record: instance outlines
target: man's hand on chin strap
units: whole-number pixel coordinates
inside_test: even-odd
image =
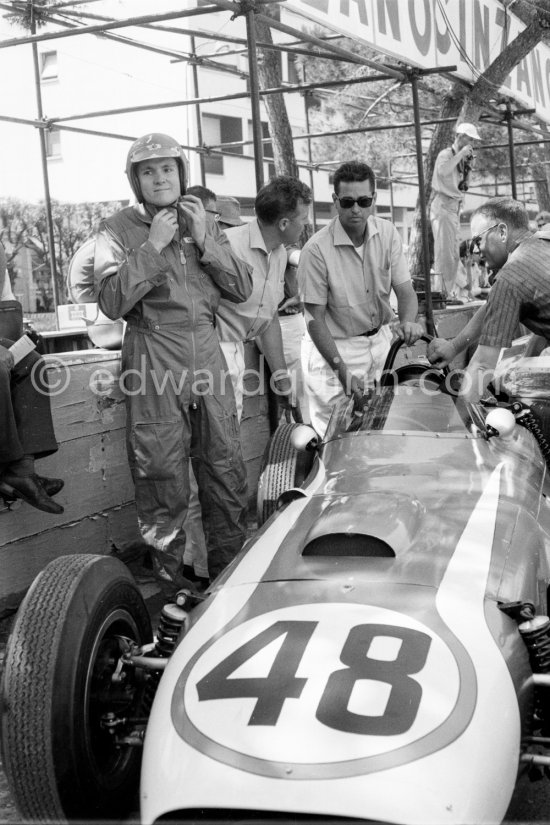
[[[195,243],[199,248],[201,252],[204,252],[206,233],[206,213],[202,201],[197,197],[193,195],[185,195],[177,201],[178,208],[185,219],[189,228],[189,232]]]

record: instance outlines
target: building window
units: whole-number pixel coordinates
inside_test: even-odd
[[[268,176],[272,177],[276,175],[275,166],[273,162],[273,149],[271,141],[262,144],[263,150],[263,157],[266,162],[268,162]],[[270,139],[269,127],[268,123],[262,120],[262,139]],[[248,139],[253,140],[253,134],[252,121],[248,121]],[[253,154],[253,146],[249,145],[249,154]]]
[[[297,61],[297,56],[289,54],[287,55],[288,77],[289,83],[294,84],[299,84],[301,81],[301,76]]]
[[[46,156],[49,158],[61,157],[61,145],[60,130],[55,128],[49,130],[45,130],[46,152]]]
[[[53,80],[58,78],[58,65],[57,52],[55,51],[42,52],[40,56],[41,62],[40,76],[42,81],[46,81]]]
[[[226,143],[243,140],[242,121],[240,118],[221,116],[204,115],[202,121],[203,140],[206,146],[211,145],[215,146]],[[224,171],[223,163],[225,159],[220,155],[214,155],[210,156],[206,155],[204,159],[205,173],[222,175]],[[243,155],[243,146],[228,147],[221,151],[239,155]]]

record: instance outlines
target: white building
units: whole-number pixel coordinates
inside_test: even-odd
[[[162,103],[181,103],[196,97],[191,64],[174,56],[192,53],[191,36],[166,29],[187,29],[246,39],[245,18],[232,19],[229,11],[160,22],[162,31],[136,26],[108,31],[109,39],[89,34],[39,41],[38,50],[43,113],[46,120],[64,118],[60,126],[118,135],[114,138],[56,127],[47,132],[47,166],[51,198],[71,202],[125,200],[131,196],[124,172],[126,153],[132,139],[151,130],[173,134],[184,146],[197,147],[197,106],[177,105],[162,109]],[[1,122],[0,195],[36,201],[44,198],[44,191],[38,131],[30,125]],[[247,92],[248,61],[244,48],[226,41],[195,37],[195,50],[200,59],[209,56],[241,74],[218,70],[203,63],[198,67],[198,94],[201,99]],[[27,44],[0,49],[0,71],[4,81],[0,88],[0,111],[8,116],[34,120],[37,114],[32,48]],[[234,156],[207,155],[204,159],[206,175],[204,184],[218,194],[238,196],[246,214],[250,215],[256,190],[252,143],[232,149]],[[200,106],[203,144],[210,146],[233,141],[252,141],[251,109],[248,96],[230,100],[206,102]],[[146,0],[102,0],[74,10],[123,18],[195,8],[194,0],[157,0],[154,7]],[[395,221],[408,239],[409,210],[415,207],[416,188],[394,186],[391,200],[389,190],[379,192],[378,213],[389,216],[392,199]],[[327,171],[313,172],[317,218],[325,220],[330,216],[331,192]],[[306,133],[303,95],[287,93],[285,100],[294,135]],[[191,183],[201,183],[199,154],[188,150]],[[281,53],[283,83],[298,81],[287,53]],[[0,39],[25,36],[26,32],[8,25],[4,16],[0,21]],[[307,161],[307,141],[296,140],[295,153],[298,161]],[[300,29],[304,21],[286,11],[281,5],[283,20]],[[273,30],[274,42],[291,42],[292,38]],[[143,110],[116,114],[96,114],[140,106]],[[160,50],[156,52],[128,44],[127,38]],[[310,172],[302,167],[301,178],[310,184]],[[267,116],[261,104],[265,132],[267,137]],[[98,20],[82,18],[84,25],[97,24]],[[265,180],[273,170],[264,163]],[[54,31],[52,26],[39,32]]]

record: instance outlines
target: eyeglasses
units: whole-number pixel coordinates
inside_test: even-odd
[[[214,215],[214,219],[215,221],[219,221],[221,216],[220,213],[215,210],[209,209],[205,209],[205,211],[209,213]]]
[[[498,226],[500,222],[497,222],[480,233],[472,238],[470,242],[469,249],[470,254],[481,254],[480,243],[483,235],[487,233]]]
[[[339,200],[340,206],[344,209],[350,209],[357,203],[360,208],[367,208],[371,206],[374,200],[374,196],[361,196],[356,199],[349,196],[345,196],[341,197],[336,196],[336,200]]]

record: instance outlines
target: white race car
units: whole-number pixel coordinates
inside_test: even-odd
[[[142,822],[324,819],[426,825],[502,822],[520,771],[534,765],[547,768],[550,725],[550,622],[547,615],[550,574],[550,508],[547,501],[546,464],[550,448],[531,413],[520,404],[466,405],[453,393],[446,376],[420,363],[393,369],[394,346],[387,373],[362,412],[344,404],[336,409],[322,443],[310,428],[294,424],[280,426],[266,457],[259,493],[260,530],[202,600],[183,593],[180,605],[166,605],[155,642],[141,594],[123,564],[110,557],[77,555],[55,560],[38,576],[21,606],[7,650],[2,693],[2,753],[9,782],[22,817],[43,821],[111,817],[131,806],[139,783]]]

